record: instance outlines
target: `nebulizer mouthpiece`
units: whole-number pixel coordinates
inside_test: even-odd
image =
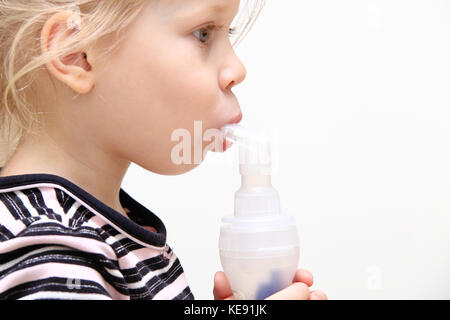
[[[299,253],[299,243],[297,231],[293,217],[285,214],[281,211],[279,192],[272,186],[271,179],[272,169],[271,150],[269,141],[239,125],[229,125],[222,128],[223,138],[239,146],[239,170],[241,177],[241,188],[235,192],[234,215],[223,218],[219,241],[220,254],[222,265],[233,290],[236,299],[245,299],[256,300],[263,299],[285,288],[291,284],[297,268]]]
[[[265,215],[271,215],[280,214],[280,206],[279,195],[276,189],[274,189],[271,183],[272,166],[271,157],[271,150],[269,141],[258,136],[254,133],[238,125],[228,125],[221,129],[225,139],[239,145],[239,169],[241,176],[241,188],[235,193],[235,216]]]
[[[268,140],[259,136],[255,133],[239,125],[227,125],[221,129],[225,139],[239,145],[240,146],[239,153],[240,160],[239,162],[241,175],[270,175],[272,172],[271,154],[270,145]]]

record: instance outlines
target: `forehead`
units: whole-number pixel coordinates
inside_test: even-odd
[[[172,0],[159,0],[154,2],[155,6],[158,11],[158,13],[166,17],[175,17],[177,16],[182,17],[188,15],[192,15],[204,13],[214,13],[223,11],[230,7],[234,7],[240,0]]]

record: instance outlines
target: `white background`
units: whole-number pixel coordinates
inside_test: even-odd
[[[276,139],[273,184],[280,193],[283,208],[295,215],[301,238],[300,267],[309,269],[315,276],[314,288],[325,290],[330,299],[450,299],[450,0],[269,0],[253,30],[236,50],[248,69],[247,80],[233,90],[240,100],[244,116],[242,125],[254,129],[269,129]],[[167,227],[169,242],[180,259],[195,297],[199,299],[212,299],[213,275],[221,269],[217,244],[221,217],[233,213],[234,192],[241,186],[233,147],[225,154],[210,154],[200,167],[184,175],[172,177],[160,176],[133,165],[125,178],[124,189],[163,219]]]

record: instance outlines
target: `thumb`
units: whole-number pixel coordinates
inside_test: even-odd
[[[227,278],[224,272],[217,272],[214,277],[214,287],[213,291],[214,299],[217,300],[230,300],[234,299],[232,290]]]

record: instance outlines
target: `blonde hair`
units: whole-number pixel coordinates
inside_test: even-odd
[[[0,60],[3,64],[0,70],[0,168],[6,164],[14,153],[22,137],[33,131],[34,126],[38,122],[38,86],[48,86],[52,83],[43,82],[41,78],[36,82],[38,71],[44,69],[46,64],[55,58],[71,52],[77,48],[87,48],[107,36],[115,36],[112,46],[107,49],[108,53],[115,49],[122,40],[127,28],[150,0],[122,0],[118,1],[102,0],[0,0]],[[42,53],[40,38],[42,29],[45,23],[51,16],[60,11],[71,11],[80,18],[83,26],[58,49]],[[265,0],[254,0],[252,8],[248,1],[244,3],[236,20],[237,35],[232,46],[238,45],[252,27],[265,4]]]

